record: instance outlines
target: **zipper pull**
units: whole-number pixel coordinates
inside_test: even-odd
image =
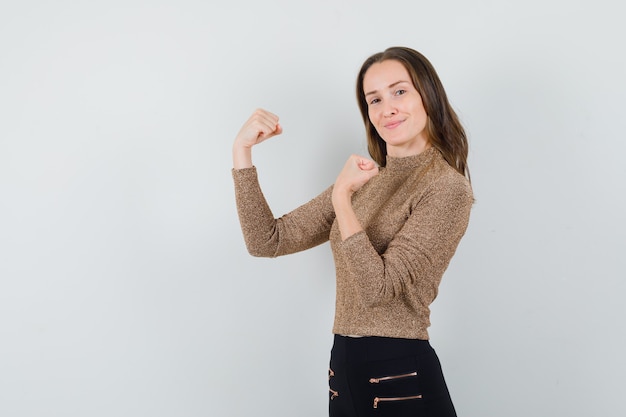
[[[379,401],[380,401],[380,398],[379,397],[375,397],[374,399],[373,406],[374,409],[377,409]]]
[[[337,391],[335,391],[329,388],[329,390],[331,394],[330,400],[332,400],[339,396],[339,392]]]
[[[372,384],[377,384],[381,382],[382,381],[387,381],[405,378],[416,376],[418,375],[417,371],[415,371],[410,373],[398,375],[381,377],[379,378],[370,378],[369,381]]]

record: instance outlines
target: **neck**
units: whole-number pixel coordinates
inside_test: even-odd
[[[387,153],[389,156],[398,158],[418,155],[423,152],[432,147],[431,143],[426,141],[413,144],[409,147],[401,147],[387,146]]]

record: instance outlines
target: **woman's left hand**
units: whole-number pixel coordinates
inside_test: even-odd
[[[374,161],[357,155],[351,155],[345,164],[342,170],[339,174],[335,182],[333,195],[335,192],[350,195],[358,190],[379,172],[378,167]]]
[[[372,178],[378,174],[379,170],[375,162],[366,158],[355,155],[352,155],[347,161],[335,182],[332,193],[332,202],[334,207],[340,233],[343,241],[363,229],[353,210],[351,200],[352,194],[358,190]]]

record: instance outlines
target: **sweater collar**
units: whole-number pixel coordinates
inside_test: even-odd
[[[392,172],[398,172],[418,168],[427,164],[439,153],[437,149],[432,147],[418,154],[405,157],[394,157],[387,155],[386,158],[386,170]]]

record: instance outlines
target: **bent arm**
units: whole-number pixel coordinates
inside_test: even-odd
[[[435,298],[441,278],[447,267],[467,227],[473,199],[469,184],[458,181],[454,183],[438,184],[416,204],[405,224],[389,243],[384,253],[379,254],[373,246],[365,231],[358,232],[342,242],[339,247],[345,254],[350,274],[356,282],[361,300],[365,305],[374,306],[383,304],[408,293],[415,294],[427,304]]]
[[[232,170],[235,186],[235,194],[239,218],[246,246],[251,255],[262,257],[275,257],[293,253],[308,249],[327,241],[334,218],[334,213],[331,201],[332,187],[326,190],[312,200],[279,218],[275,218],[263,194],[259,184],[256,167]]]

